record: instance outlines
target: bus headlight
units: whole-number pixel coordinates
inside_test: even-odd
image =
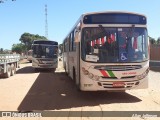
[[[91,79],[95,76],[91,73],[89,73],[88,77]]]
[[[148,69],[142,74],[137,76],[137,80],[138,78],[139,80],[144,78],[148,75],[149,69]]]
[[[138,75],[137,78],[139,80],[144,78],[143,75]]]
[[[100,76],[95,75],[94,78],[94,80],[98,81],[100,78]]]
[[[88,75],[89,73],[86,69],[84,73],[86,75]]]
[[[82,66],[82,71],[84,75],[88,75],[88,76],[90,79],[98,81],[100,78],[100,76],[96,75],[95,75],[91,73],[83,67]]]
[[[86,70],[85,69],[83,66],[82,71],[85,75],[88,75],[90,73]]]

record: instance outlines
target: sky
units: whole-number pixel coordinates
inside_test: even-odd
[[[147,16],[148,34],[152,37],[156,39],[160,36],[160,0],[17,0],[13,2],[10,0],[0,4],[0,48],[7,49],[11,49],[13,44],[20,43],[19,39],[23,33],[27,32],[33,34],[37,34],[41,36],[45,36],[45,6],[47,3],[47,10],[48,16],[47,14],[48,26],[48,39],[58,41],[59,44],[61,44],[63,40],[69,32],[75,23],[78,19],[83,13],[103,11],[126,11],[139,13],[143,14]]]

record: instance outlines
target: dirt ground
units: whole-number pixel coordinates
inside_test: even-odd
[[[10,118],[4,117],[0,117],[0,120],[17,120],[21,119],[26,120],[61,120],[59,119],[66,120],[70,120],[74,119],[79,120],[88,120],[92,119],[99,120],[160,120],[160,117],[145,117],[141,116],[133,117],[105,117],[105,111],[118,111],[120,112],[115,114],[124,114],[121,116],[125,116],[125,114],[128,114],[127,111],[133,111],[133,113],[137,111],[160,111],[160,72],[150,71],[149,76],[150,77],[149,82],[149,88],[147,89],[133,90],[129,90],[124,93],[119,93],[97,92],[79,92],[76,88],[73,80],[65,74],[63,69],[62,62],[59,62],[59,65],[55,72],[50,71],[46,70],[37,72],[35,72],[30,63],[25,60],[22,60],[20,66],[17,71],[17,74],[7,79],[3,78],[0,79],[0,111],[14,111],[25,112],[40,111],[44,115],[46,114],[45,111],[67,111],[65,112],[60,112],[56,113],[56,117],[46,117],[26,118],[20,118],[14,117]],[[79,117],[73,117],[75,113]],[[92,116],[96,116],[98,113],[97,117],[90,117]],[[52,116],[55,113],[51,113]],[[114,112],[110,114],[114,114]]]

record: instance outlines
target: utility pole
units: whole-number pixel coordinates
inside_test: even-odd
[[[45,6],[45,36],[48,40],[48,25],[47,14],[48,16],[47,11],[47,3]]]

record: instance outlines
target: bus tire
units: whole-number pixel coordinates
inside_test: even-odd
[[[7,78],[9,78],[11,75],[11,67],[8,63],[6,70],[7,69],[6,73],[4,73],[4,77]]]
[[[73,67],[73,80],[76,81],[76,77],[75,70]]]
[[[76,75],[75,68],[73,68],[73,79],[75,82],[77,91],[80,92],[81,92],[80,87],[80,81],[77,85],[76,82]]]
[[[79,92],[83,91],[80,89],[80,84],[77,84],[76,87],[78,92]]]

